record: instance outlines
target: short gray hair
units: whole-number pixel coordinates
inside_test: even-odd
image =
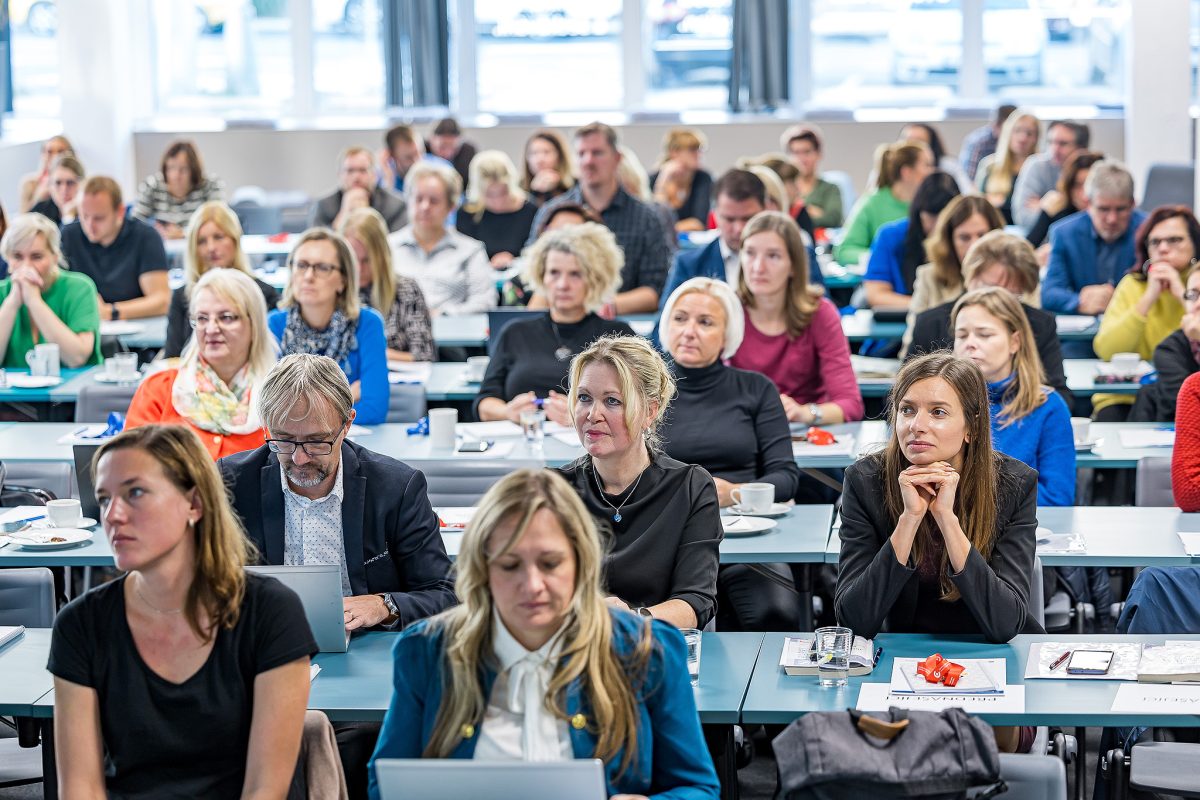
[[[328,357],[309,354],[293,354],[285,357],[269,372],[258,394],[257,402],[260,419],[270,433],[291,421],[302,419],[291,415],[293,410],[303,398],[310,413],[317,398],[323,398],[343,424],[350,420],[354,401],[347,377],[334,360]]]
[[[1092,165],[1086,178],[1084,188],[1085,194],[1090,201],[1101,196],[1134,200],[1134,179],[1123,163],[1114,159],[1104,159]]]
[[[58,225],[40,213],[29,212],[18,215],[12,219],[0,242],[0,256],[9,261],[13,259],[13,252],[17,247],[29,244],[38,234],[42,235],[52,260],[61,269],[68,269],[62,252],[60,230]]]
[[[745,323],[743,307],[734,289],[723,281],[705,277],[696,277],[688,280],[677,287],[669,296],[664,305],[659,320],[660,337],[665,341],[666,335],[675,304],[684,296],[695,293],[707,295],[718,301],[723,308],[726,316],[724,344],[721,357],[725,359],[733,358],[743,341]]]
[[[461,176],[453,167],[443,163],[423,159],[414,164],[405,176],[404,183],[405,198],[410,207],[415,205],[415,195],[418,184],[424,177],[435,177],[443,184],[450,209],[452,210],[458,206],[463,190],[463,182]]]

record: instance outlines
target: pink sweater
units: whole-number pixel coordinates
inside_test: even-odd
[[[861,420],[864,414],[864,405],[850,361],[849,344],[841,328],[839,312],[830,300],[823,298],[809,325],[797,338],[790,339],[787,333],[774,336],[765,335],[752,324],[749,313],[745,313],[745,336],[739,349],[729,362],[732,366],[765,374],[775,383],[779,391],[801,404],[833,402],[841,408],[847,422]]]

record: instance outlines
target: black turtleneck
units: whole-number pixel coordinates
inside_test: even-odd
[[[792,452],[789,425],[778,393],[773,383],[762,374],[726,366],[718,360],[708,367],[688,368],[673,364],[678,394],[669,407],[660,431],[665,453],[682,462],[700,465],[713,475],[734,483],[757,481],[768,482],[776,487],[776,502],[792,500],[798,487],[799,473]]]
[[[485,397],[496,397],[506,402],[521,393],[531,391],[544,398],[552,388],[566,394],[570,359],[599,337],[607,334],[634,335],[633,330],[624,322],[604,319],[591,312],[577,323],[554,323],[547,312],[545,316],[508,323],[500,333],[476,402]],[[558,360],[554,352],[561,347],[566,347],[570,352],[566,359]]]

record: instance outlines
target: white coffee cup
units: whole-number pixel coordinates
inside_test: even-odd
[[[455,431],[458,415],[457,410],[452,408],[435,408],[428,411],[430,444],[434,449],[453,450],[455,445]]]
[[[1074,441],[1077,443],[1087,442],[1091,420],[1087,417],[1071,417],[1071,424]]]
[[[138,376],[138,357],[136,353],[123,353],[116,353],[105,360],[105,375],[111,380],[135,380]]]
[[[1114,354],[1110,361],[1114,371],[1120,374],[1131,374],[1135,372],[1140,364],[1141,360],[1140,354],[1129,352]]]
[[[49,500],[46,505],[46,514],[54,528],[71,528],[78,527],[82,517],[80,500],[71,498]]]
[[[34,349],[26,352],[25,359],[29,367],[31,376],[38,377],[43,377],[47,375],[47,366],[44,354],[39,353]]]
[[[53,377],[58,377],[61,375],[60,366],[60,346],[56,343],[49,342],[36,345],[34,349],[39,354],[45,359],[46,369],[46,375]]]
[[[775,487],[768,483],[746,483],[731,491],[731,496],[738,510],[750,513],[766,513],[770,510],[774,501]]]
[[[467,359],[467,377],[469,382],[482,382],[491,359],[487,356],[472,356]]]

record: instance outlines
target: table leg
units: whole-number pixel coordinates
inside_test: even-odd
[[[840,493],[843,488],[842,483],[831,477],[820,469],[802,467],[801,472]]]
[[[738,800],[739,793],[734,736],[734,726],[730,724],[706,724],[702,727],[708,749],[716,770],[721,786],[721,800]]]
[[[813,615],[813,602],[814,588],[813,565],[808,563],[795,564],[793,572],[797,582],[796,586],[799,597],[801,630],[814,630],[815,621]]]
[[[1086,742],[1087,736],[1087,727],[1080,726],[1075,728],[1075,734],[1077,741],[1077,754],[1075,762],[1075,790],[1074,794],[1075,800],[1086,800],[1085,790],[1086,786],[1087,764],[1087,746]]]
[[[52,717],[41,720],[41,740],[43,779],[43,794],[44,800],[58,800],[58,794],[54,734],[54,721]]]

